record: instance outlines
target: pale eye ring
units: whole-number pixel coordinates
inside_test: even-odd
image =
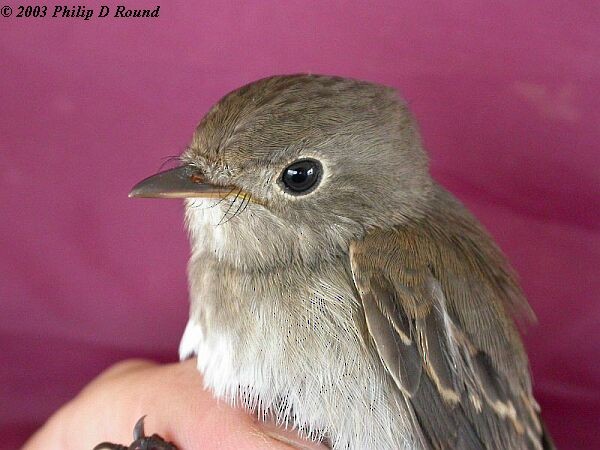
[[[314,190],[321,178],[322,171],[322,167],[320,163],[313,159],[302,159],[292,163],[283,170],[280,180],[286,192],[295,195],[304,195]]]

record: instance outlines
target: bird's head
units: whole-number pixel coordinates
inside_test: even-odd
[[[350,239],[359,238],[369,228],[396,225],[420,213],[431,189],[427,163],[416,127],[405,105],[391,88],[365,82],[335,77],[311,75],[274,76],[249,84],[227,95],[211,109],[198,126],[190,146],[181,156],[181,166],[148,178],[134,187],[130,197],[185,198],[187,223],[195,253],[211,252],[219,259],[251,270],[334,257],[347,251]]]

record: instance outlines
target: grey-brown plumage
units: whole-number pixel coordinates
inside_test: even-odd
[[[518,314],[532,315],[501,252],[461,204],[431,179],[416,127],[405,106],[391,88],[359,81],[313,74],[266,78],[234,91],[219,102],[200,123],[189,149],[182,156],[183,166],[141,182],[132,192],[133,196],[186,197],[186,220],[192,243],[189,273],[191,302],[190,319],[180,347],[181,358],[196,354],[206,384],[216,395],[273,415],[311,438],[327,440],[334,449],[533,449],[552,448],[539,419],[539,408],[533,398],[527,358],[511,316]]]
[[[436,448],[542,448],[538,406],[532,396],[527,360],[518,334],[510,317],[511,311],[528,309],[518,287],[501,254],[464,208],[439,188],[428,213],[422,218],[388,230],[369,233],[363,241],[351,244],[350,257],[355,280],[363,302],[369,331],[384,363],[415,410],[429,444]],[[412,369],[409,377],[396,377],[393,368],[399,364]],[[398,353],[402,360],[411,360],[409,364],[398,362]],[[421,381],[421,370],[428,375]]]

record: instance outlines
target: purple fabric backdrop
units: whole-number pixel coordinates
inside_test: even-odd
[[[185,267],[188,252],[180,201],[130,201],[126,194],[134,182],[158,169],[164,157],[182,152],[198,120],[219,97],[242,84],[270,74],[301,72],[332,73],[390,84],[402,90],[420,122],[435,177],[461,198],[492,232],[517,269],[540,324],[526,333],[537,395],[550,428],[562,449],[600,449],[600,304],[599,300],[600,224],[598,208],[600,173],[600,108],[600,12],[597,2],[526,1],[512,3],[466,2],[437,3],[388,1],[368,6],[366,2],[269,2],[257,1],[217,4],[163,2],[156,19],[120,19],[0,18],[0,201],[0,349],[0,448],[14,448],[53,411],[107,365],[125,357],[146,356],[173,361],[187,314]]]

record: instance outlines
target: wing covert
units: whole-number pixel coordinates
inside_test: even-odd
[[[362,301],[368,333],[385,367],[416,416],[423,434],[433,449],[542,449],[541,439],[542,431],[538,416],[539,410],[531,394],[527,363],[519,343],[513,348],[514,328],[491,330],[490,325],[509,323],[510,317],[490,318],[490,314],[508,314],[501,304],[493,304],[495,294],[504,290],[488,286],[489,281],[477,269],[462,271],[457,269],[461,261],[452,261],[451,255],[439,256],[430,248],[419,246],[419,236],[406,236],[406,230],[371,231],[363,241],[351,243],[350,262],[355,285]],[[466,325],[455,311],[466,306],[474,308],[466,313],[476,315],[485,310],[480,319],[473,317]],[[501,335],[489,343],[486,336],[494,333]],[[477,320],[484,336],[475,336]],[[439,266],[445,257],[449,266]],[[505,360],[512,351],[513,361]],[[497,345],[504,346],[494,353]],[[480,339],[487,345],[478,345]]]

